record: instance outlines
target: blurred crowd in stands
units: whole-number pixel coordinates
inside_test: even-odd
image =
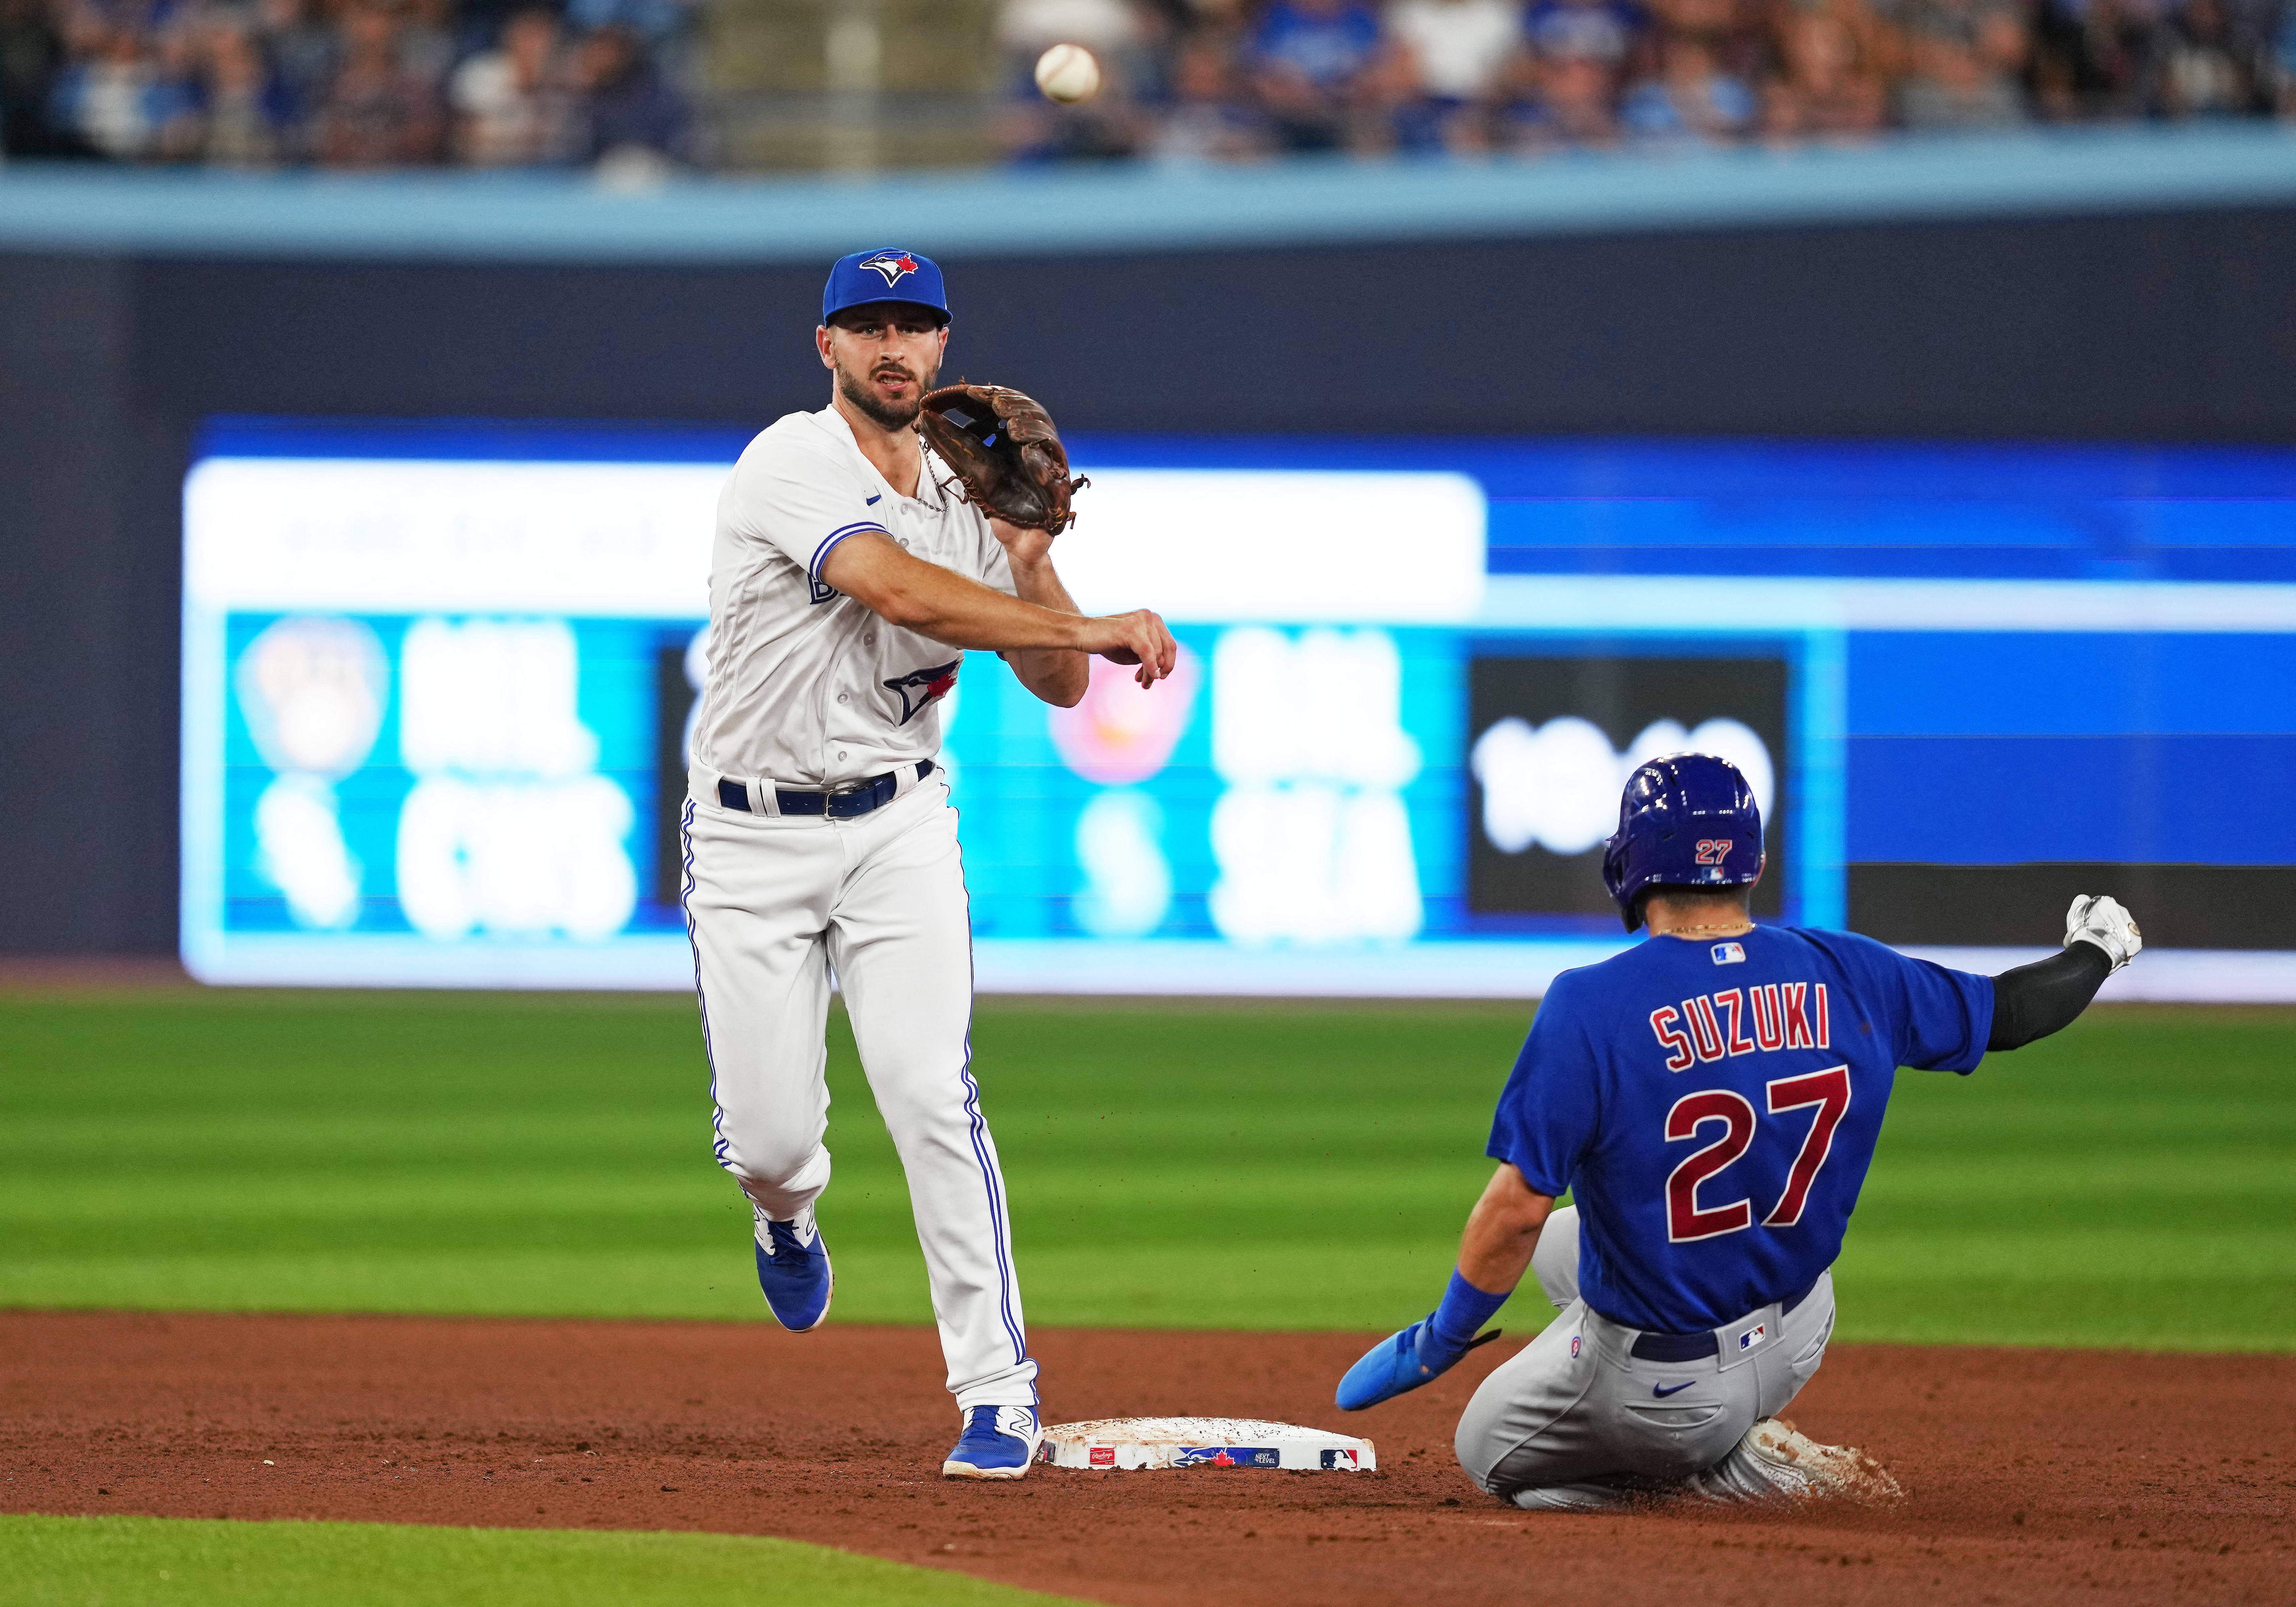
[[[673,166],[693,159],[693,119],[674,69],[690,32],[692,0],[0,0],[0,102],[8,154],[262,168],[308,164],[343,168],[419,166],[528,167],[612,163]]]
[[[1292,151],[1538,152],[1569,148],[1865,138],[1888,129],[1995,128],[2028,123],[2296,114],[2296,0],[1003,0],[997,29],[1013,84],[1003,131],[1007,152],[1022,162],[1136,155],[1179,160],[1242,160]],[[1029,64],[1057,39],[1088,45],[1109,68],[1112,91],[1078,108],[1056,108],[1034,92]]]
[[[1013,160],[1243,160],[1294,152],[1536,153],[1566,148],[1862,138],[1880,132],[2123,119],[2296,116],[2296,0],[969,0],[993,35],[996,141]],[[708,109],[693,96],[700,9],[741,0],[0,0],[0,115],[6,154],[245,167],[596,167],[647,171],[710,163]],[[1107,87],[1086,104],[1059,108],[1036,93],[1029,69],[1044,47],[1082,43],[1102,58]],[[951,62],[952,87],[981,83],[978,61]]]

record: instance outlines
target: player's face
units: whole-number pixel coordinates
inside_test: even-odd
[[[832,369],[840,394],[883,429],[898,430],[914,422],[922,396],[934,386],[947,338],[947,329],[929,310],[905,303],[879,303],[847,309],[817,332],[817,344],[824,365]]]

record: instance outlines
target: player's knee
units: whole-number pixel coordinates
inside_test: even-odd
[[[897,1079],[890,1076],[873,1088],[882,1119],[905,1155],[921,1144],[947,1147],[969,1155],[974,1122],[970,1090],[955,1079],[920,1076]]]
[[[745,1195],[774,1218],[786,1220],[811,1203],[830,1181],[830,1153],[816,1142],[803,1147],[787,1143],[738,1146],[729,1142],[720,1159]]]
[[[1456,1431],[1454,1448],[1457,1461],[1471,1480],[1487,1493],[1503,1496],[1505,1492],[1497,1475],[1506,1453],[1494,1431],[1496,1425],[1471,1404]]]

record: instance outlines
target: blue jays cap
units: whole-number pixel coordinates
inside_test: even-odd
[[[832,266],[824,288],[822,316],[824,324],[837,313],[856,306],[888,301],[906,302],[936,311],[944,325],[950,321],[941,271],[934,262],[923,256],[894,248],[856,252],[838,259]]]

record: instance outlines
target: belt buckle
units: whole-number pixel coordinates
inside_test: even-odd
[[[840,808],[838,800],[861,794],[873,794],[877,783],[876,777],[866,780],[849,783],[824,790],[824,814],[830,818],[849,818],[868,811],[864,809]]]

